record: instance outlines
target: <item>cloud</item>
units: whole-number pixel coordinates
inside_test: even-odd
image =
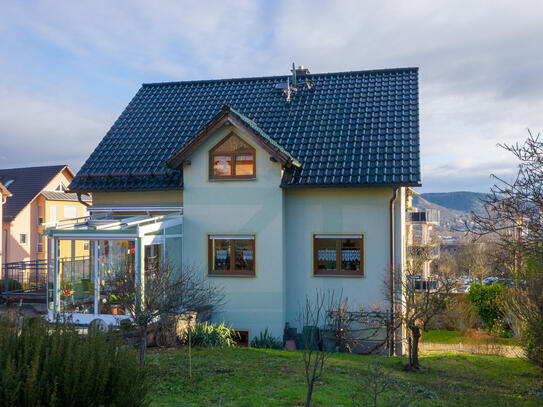
[[[72,107],[55,104],[45,99],[39,99],[34,96],[5,92],[0,92],[0,138],[2,145],[0,152],[0,167],[10,167],[29,166],[41,164],[62,164],[70,162],[72,166],[79,167],[104,135],[113,117],[101,114],[91,115],[89,111],[81,110]]]
[[[97,143],[96,131],[103,135],[142,82],[266,75],[288,73],[292,61],[309,66],[313,72],[339,71],[408,66],[420,66],[421,143],[423,182],[427,190],[443,189],[445,177],[461,189],[486,190],[491,183],[488,174],[501,171],[514,171],[515,161],[495,147],[498,142],[514,142],[525,138],[527,126],[537,133],[542,129],[543,56],[539,49],[543,31],[539,18],[543,13],[543,2],[534,0],[512,3],[507,0],[438,2],[426,0],[380,2],[352,0],[338,2],[314,0],[192,2],[164,1],[98,1],[92,3],[46,1],[34,3],[11,2],[4,5],[0,20],[0,39],[0,84],[15,97],[13,105],[48,106],[47,132],[62,137],[73,137],[65,130],[67,121],[94,144],[66,143],[65,157],[70,161],[82,156],[88,156]],[[40,129],[26,124],[22,114],[12,109],[0,116],[0,134],[23,134],[26,141],[40,138]],[[10,160],[28,160],[28,151],[18,150],[10,155]]]

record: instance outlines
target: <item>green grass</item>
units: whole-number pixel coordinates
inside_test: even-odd
[[[475,355],[452,355],[426,356],[421,358],[423,369],[419,372],[406,372],[402,369],[405,359],[341,354],[331,354],[322,379],[316,386],[312,406],[352,407],[351,395],[357,387],[356,374],[366,375],[368,364],[382,363],[386,372],[397,380],[399,384],[409,392],[409,396],[417,400],[417,406],[543,406],[543,398],[532,395],[533,386],[538,382],[538,373],[535,367],[520,359]],[[217,406],[222,394],[222,407],[293,406],[302,406],[306,389],[300,352],[294,352],[245,348],[225,349],[194,349],[193,354],[193,378],[188,378],[188,359],[185,349],[151,352],[148,364],[151,370],[153,406]]]
[[[471,334],[458,331],[436,330],[430,330],[422,333],[422,342],[448,344],[457,344],[461,341],[465,344],[494,344],[510,346],[518,346],[518,341],[514,338],[508,338],[492,337],[485,334],[484,331],[480,331],[484,336]]]
[[[422,342],[440,343],[447,344],[457,344],[463,338],[463,334],[458,331],[434,330],[430,330],[422,333]]]

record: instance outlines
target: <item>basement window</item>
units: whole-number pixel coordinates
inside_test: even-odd
[[[319,276],[364,276],[363,261],[363,235],[326,235],[320,234],[313,237],[314,260],[314,275]]]

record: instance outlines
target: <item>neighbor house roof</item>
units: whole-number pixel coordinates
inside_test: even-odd
[[[55,191],[42,191],[41,193],[44,198],[48,200],[55,201],[80,201],[76,193],[71,193]],[[92,200],[91,196],[86,194],[81,194],[81,200],[85,202],[91,202]]]
[[[418,82],[418,68],[393,69],[336,73],[310,74],[299,79],[301,84],[288,102],[284,90],[284,85],[291,76],[284,76],[144,84],[85,163],[69,187],[74,191],[91,191],[182,188],[182,170],[170,168],[165,164],[220,114],[224,105],[256,133],[267,138],[301,165],[285,172],[282,186],[319,186],[420,185]]]
[[[51,180],[51,179],[68,166],[64,165],[57,165],[53,166],[29,167],[24,168],[4,169],[0,169],[0,180],[9,190],[13,195],[7,199],[3,209],[3,222],[11,222],[24,207],[34,199]]]

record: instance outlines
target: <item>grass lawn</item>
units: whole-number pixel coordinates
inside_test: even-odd
[[[421,372],[411,373],[402,370],[404,359],[343,354],[331,354],[322,379],[316,386],[313,398],[313,406],[352,407],[351,395],[357,388],[356,374],[364,375],[369,364],[381,363],[388,374],[394,377],[403,388],[416,400],[419,406],[543,406],[543,398],[534,396],[532,391],[538,380],[537,369],[523,360],[494,356],[472,355],[451,355],[427,356],[420,358],[424,368]],[[277,351],[248,348],[216,349],[193,349],[193,378],[188,379],[188,360],[185,347],[166,351],[150,351],[148,362],[151,371],[153,406],[217,406],[222,394],[222,407],[291,406],[303,406],[306,389],[300,352]]]
[[[487,336],[484,331],[474,331],[466,333],[458,331],[436,330],[430,330],[422,333],[422,342],[449,344],[457,344],[461,341],[465,344],[490,343],[495,343],[495,344],[511,346],[518,346],[517,340],[513,338],[498,338]],[[479,332],[479,335],[476,333]]]

